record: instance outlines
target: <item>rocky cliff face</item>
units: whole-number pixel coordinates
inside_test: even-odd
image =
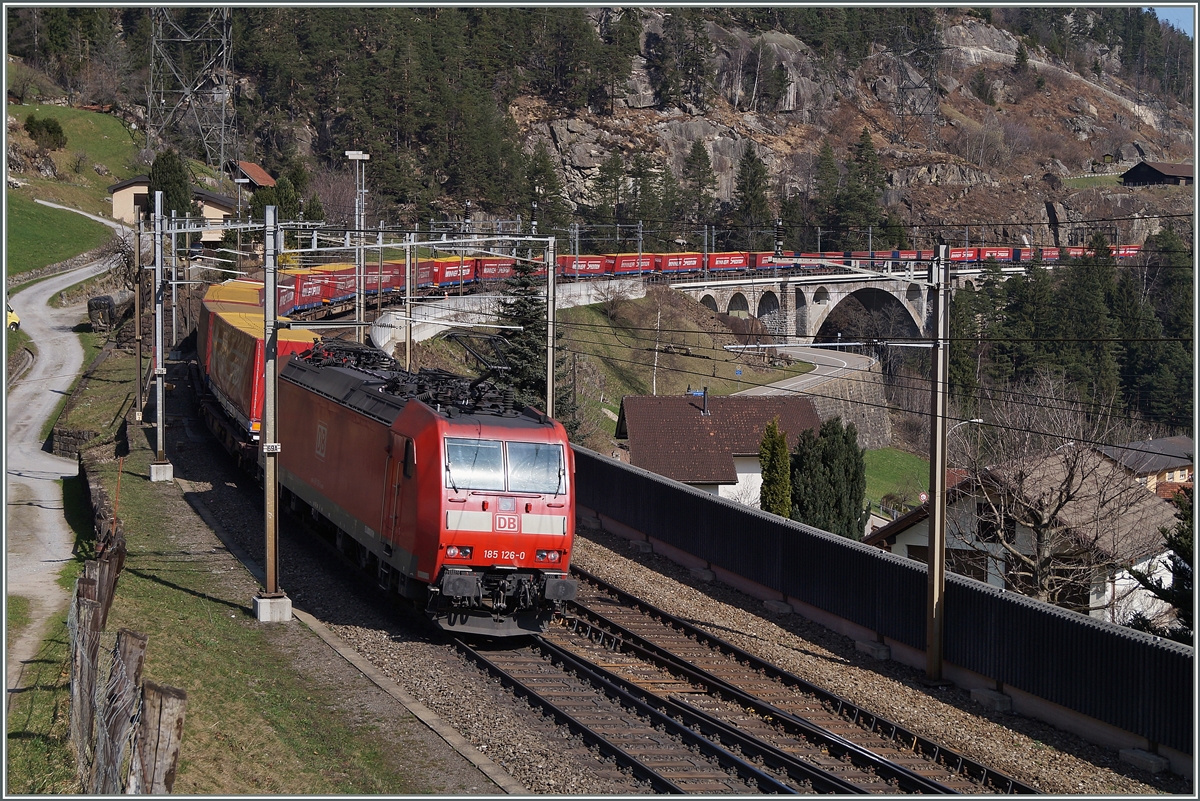
[[[972,18],[946,26],[944,52],[933,82],[908,63],[878,49],[855,68],[819,60],[803,42],[777,31],[756,35],[710,23],[707,31],[714,47],[714,96],[708,108],[657,109],[644,57],[634,58],[632,75],[612,115],[588,114],[567,118],[523,97],[511,109],[530,146],[543,140],[556,157],[571,204],[588,203],[600,164],[613,153],[650,155],[680,174],[693,141],[704,142],[718,178],[717,198],[726,203],[733,198],[737,162],[751,141],[768,168],[776,197],[810,190],[820,143],[828,137],[840,159],[865,126],[871,133],[887,172],[884,202],[900,212],[919,240],[951,223],[976,224],[977,231],[963,233],[975,242],[1075,245],[1093,230],[1081,221],[1118,216],[1132,218],[1110,232],[1124,242],[1138,242],[1160,229],[1157,215],[1191,212],[1193,195],[1188,187],[1124,189],[1111,178],[1083,177],[1118,174],[1142,159],[1176,161],[1190,156],[1194,135],[1190,110],[1161,101],[1150,103],[1109,74],[1080,76],[1045,52],[1030,52],[1030,69],[1021,74],[1013,67],[1019,42],[1011,34]],[[757,48],[764,64],[784,66],[788,87],[772,112],[752,111],[755,82],[743,78]],[[661,33],[661,13],[646,11],[644,30]],[[1116,67],[1119,53],[1096,51],[1098,63]],[[977,97],[982,83],[993,104]]]

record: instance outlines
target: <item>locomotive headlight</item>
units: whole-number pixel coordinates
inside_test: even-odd
[[[467,559],[471,558],[472,550],[473,550],[471,546],[459,546],[451,545],[446,547],[446,556],[449,558],[458,558]]]
[[[556,563],[560,560],[561,556],[560,552],[556,550],[537,550],[535,556],[536,561],[541,562],[545,562]]]

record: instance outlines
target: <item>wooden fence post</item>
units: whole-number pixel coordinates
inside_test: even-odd
[[[96,582],[85,579],[79,579],[76,602],[76,639],[72,651],[71,696],[71,735],[76,745],[80,779],[85,781],[89,773],[87,767],[91,758],[94,744],[92,732],[95,712],[95,686],[99,641],[99,628],[100,606],[95,600],[85,597],[85,591],[89,586],[94,596]]]
[[[147,680],[143,682],[141,716],[136,742],[129,788],[129,794],[170,794],[175,780],[187,701],[187,693],[181,689],[162,686]]]
[[[112,655],[112,668],[97,731],[97,741],[91,787],[92,794],[116,794],[122,791],[123,767],[127,754],[138,698],[138,688],[148,639],[146,635],[120,628]]]
[[[98,597],[102,610],[100,628],[106,628],[107,618],[114,598],[117,581],[124,564],[126,553],[124,540],[121,538],[116,540],[115,546],[106,551],[99,561],[97,575]]]

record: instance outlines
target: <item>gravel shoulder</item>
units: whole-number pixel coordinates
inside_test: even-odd
[[[643,554],[618,537],[581,526],[574,557],[578,565],[865,707],[1056,795],[1188,793],[1191,789],[1182,777],[1145,775],[1117,761],[1117,755],[1033,720],[987,712],[961,690],[923,688],[919,672],[893,662],[878,662],[856,651],[852,641],[796,616],[775,616],[758,601],[717,582],[700,583],[684,568],[656,554]],[[616,792],[604,776],[612,768],[561,727],[556,727],[458,655],[452,644],[409,607],[385,602],[366,579],[340,564],[292,517],[284,513],[280,526],[280,581],[298,609],[310,614],[360,657],[448,725],[531,794],[597,795]],[[178,389],[168,399],[167,453],[174,467],[181,499],[207,512],[182,521],[192,553],[210,553],[216,570],[240,550],[251,571],[226,571],[247,604],[256,588],[252,573],[263,558],[262,489],[236,470],[196,418],[182,364],[173,364],[168,378]],[[375,730],[410,771],[418,770],[445,794],[494,794],[502,792],[486,775],[411,714],[407,708],[295,620],[272,630],[271,646],[287,653],[297,671],[340,696],[333,713]]]

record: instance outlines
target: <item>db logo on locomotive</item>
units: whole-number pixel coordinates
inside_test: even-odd
[[[494,529],[498,532],[508,532],[519,533],[519,517],[516,515],[511,515],[495,514]]]

